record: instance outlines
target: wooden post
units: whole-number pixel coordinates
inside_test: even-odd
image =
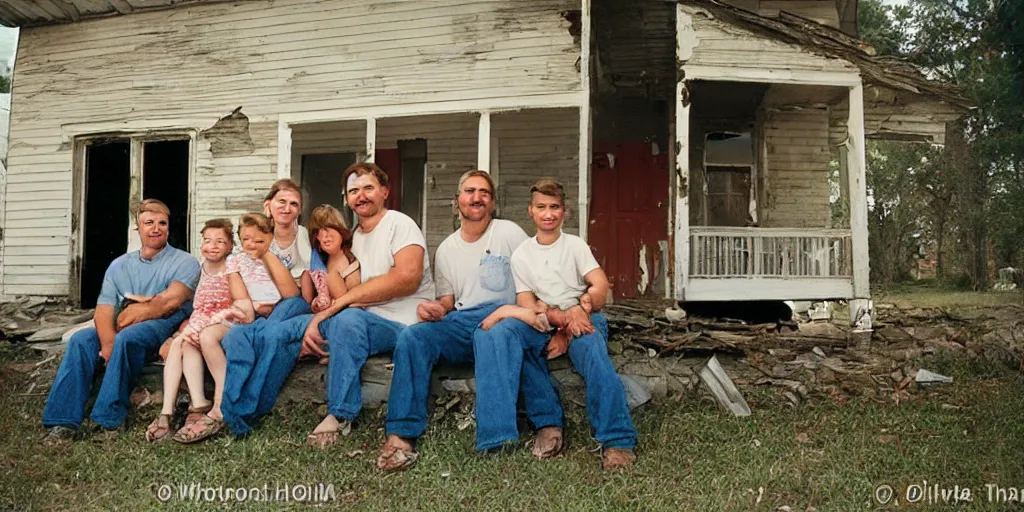
[[[365,161],[371,163],[375,162],[375,150],[376,128],[376,123],[377,119],[373,117],[368,117],[366,120],[366,154]]]
[[[584,241],[588,240],[589,222],[590,166],[591,160],[591,109],[590,105],[591,95],[590,61],[591,57],[591,0],[582,0],[581,5],[580,69],[579,139],[578,148],[578,208],[577,217],[579,225],[579,235]]]
[[[278,179],[291,178],[292,138],[292,129],[289,123],[279,120],[278,135],[277,175]]]
[[[689,279],[690,255],[689,211],[689,136],[690,108],[688,87],[685,79],[677,83],[676,102],[675,184],[674,191],[675,215],[673,224],[674,252],[675,300],[685,300],[685,290]]]
[[[490,157],[491,149],[491,114],[487,110],[480,113],[478,129],[478,148],[477,169],[490,173],[491,155]]]
[[[869,279],[868,227],[866,188],[866,170],[863,86],[859,84],[849,88],[849,110],[847,148],[850,223],[853,258],[853,299],[850,304],[851,323],[862,329],[871,329],[871,313]]]

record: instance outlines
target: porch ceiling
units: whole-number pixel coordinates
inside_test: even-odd
[[[2,0],[0,4],[0,25],[15,27],[28,27],[76,22],[87,19],[126,14],[143,11],[160,9],[189,4],[220,2],[228,0]]]
[[[781,11],[777,18],[768,18],[728,5],[717,0],[678,0],[679,3],[700,7],[721,21],[744,28],[764,37],[796,45],[816,54],[845,60],[859,67],[866,84],[887,88],[918,96],[920,101],[941,102],[961,112],[973,107],[971,103],[955,86],[940,81],[928,79],[919,69],[907,62],[895,58],[878,56],[872,47],[838,30],[805,18]]]

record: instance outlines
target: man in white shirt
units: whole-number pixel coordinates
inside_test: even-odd
[[[600,311],[606,300],[610,282],[582,238],[561,231],[565,216],[565,195],[563,186],[552,179],[541,179],[532,186],[529,213],[537,229],[536,236],[522,243],[512,257],[512,269],[516,285],[517,305],[532,311],[546,311],[551,323],[562,328],[562,335],[556,335],[548,346],[548,357],[552,358],[565,352],[565,342],[572,362],[585,381],[587,416],[603,449],[602,467],[609,470],[633,465],[635,458],[634,449],[637,437],[631,418],[624,391],[607,351],[608,331],[607,320]],[[523,394],[527,407],[544,411],[561,410],[557,395],[547,376],[547,366],[531,364],[527,358],[522,365]],[[547,334],[539,334],[523,322],[512,319],[502,319],[490,331],[493,336],[520,337],[524,347],[536,345],[538,336],[547,341]],[[557,427],[539,431],[537,444],[551,437],[561,438],[560,420]],[[504,407],[515,407],[514,401]]]
[[[435,295],[423,234],[413,220],[400,212],[384,208],[389,192],[388,175],[374,163],[355,163],[342,174],[347,204],[358,216],[358,227],[354,230],[352,251],[360,265],[361,283],[334,300],[329,308],[315,315],[306,330],[304,337],[304,349],[321,357],[327,355],[321,348],[325,339],[331,351],[326,378],[328,415],[306,440],[309,445],[324,448],[337,441],[339,433],[347,429],[361,409],[360,371],[369,356],[393,350],[401,331],[410,325],[418,323],[417,305],[424,300],[432,300]]]
[[[510,263],[513,252],[527,237],[526,233],[512,221],[492,218],[495,207],[495,186],[488,172],[476,170],[461,175],[456,199],[461,221],[461,228],[446,238],[438,248],[435,257],[435,272],[438,299],[419,304],[418,313],[422,323],[410,327],[401,334],[394,353],[394,374],[388,403],[387,426],[388,437],[376,464],[382,471],[396,471],[410,466],[418,456],[412,443],[426,431],[431,370],[437,362],[458,363],[474,361],[478,392],[498,392],[517,397],[519,384],[518,362],[510,384],[504,384],[509,360],[522,360],[524,351],[517,343],[504,350],[480,350],[475,345],[475,336],[482,321],[498,308],[515,303],[515,289]],[[513,408],[511,418],[504,418],[492,411],[485,396],[479,396],[476,403],[477,433],[477,449],[484,450],[497,448],[519,437]]]

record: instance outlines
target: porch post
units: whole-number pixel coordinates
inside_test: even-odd
[[[581,0],[580,72],[579,140],[578,147],[578,210],[577,214],[579,235],[584,241],[588,241],[589,231],[589,204],[590,182],[591,146],[591,80],[590,71],[591,49],[591,0]]]
[[[674,221],[670,227],[673,240],[674,258],[674,299],[681,301],[685,300],[685,290],[688,283],[690,262],[689,207],[689,169],[690,107],[688,87],[686,80],[678,80],[676,92],[676,125],[674,199]]]
[[[371,163],[375,162],[375,150],[376,128],[376,123],[377,119],[373,117],[368,117],[366,120],[366,139],[365,143],[366,151],[366,156],[365,161]]]
[[[490,134],[491,130],[491,114],[487,111],[481,111],[478,128],[478,148],[477,169],[490,173],[491,154],[491,138]]]
[[[849,110],[847,148],[849,210],[853,259],[853,297],[850,303],[851,324],[860,329],[870,329],[872,318],[869,282],[868,222],[867,215],[865,139],[863,92],[863,86],[859,84],[849,88]]]
[[[279,121],[278,132],[277,179],[291,178],[292,128],[286,121]]]

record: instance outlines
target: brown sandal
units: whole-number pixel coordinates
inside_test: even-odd
[[[148,442],[153,443],[164,441],[169,437],[171,428],[170,424],[173,416],[166,414],[160,414],[147,428],[145,432],[145,437]]]
[[[411,450],[407,451],[402,448],[388,444],[385,444],[377,460],[377,468],[384,473],[391,473],[401,471],[409,468],[414,465],[418,458],[419,454]]]
[[[622,468],[627,468],[633,466],[636,460],[636,456],[633,450],[621,448],[606,448],[603,453],[601,466],[602,470],[610,471]]]
[[[343,420],[339,422],[339,429],[327,431],[315,432],[308,435],[306,439],[306,445],[314,448],[325,449],[335,444],[338,440],[340,436],[347,436],[351,433],[352,427],[351,421]]]
[[[223,420],[217,420],[205,414],[194,423],[192,427],[188,428],[184,427],[177,432],[173,438],[174,441],[184,444],[190,444],[198,442],[214,436],[220,432],[226,425]],[[203,429],[197,432],[193,430],[196,425],[201,425]]]
[[[563,443],[562,428],[555,426],[548,426],[538,430],[535,436],[532,450],[532,454],[539,459],[548,459],[557,456],[561,451],[563,447]]]

